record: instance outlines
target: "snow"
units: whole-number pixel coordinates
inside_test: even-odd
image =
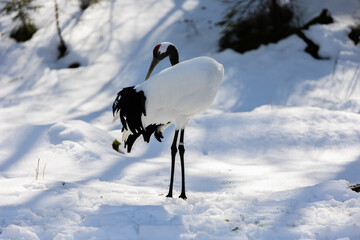
[[[360,9],[359,2],[354,0],[337,1],[333,0],[297,1],[304,23],[326,6],[336,21],[330,25],[313,25],[305,34],[321,45],[320,54],[330,59],[318,61],[302,51],[306,46],[296,35],[245,54],[238,54],[230,50],[218,52],[217,42],[221,29],[213,24],[221,19],[225,6],[222,1],[174,0],[118,1],[102,1],[81,13],[77,1],[59,1],[60,21],[64,38],[71,52],[62,59],[57,60],[57,37],[53,14],[52,1],[39,1],[43,6],[33,20],[41,28],[30,41],[20,44],[7,37],[12,25],[10,16],[0,16],[0,186],[0,239],[282,239],[360,239],[360,195],[349,189],[349,184],[360,183],[360,89],[358,85],[359,75],[360,50],[347,37],[351,25],[358,21]],[[121,139],[121,124],[112,122],[111,105],[120,89],[143,82],[152,57],[152,48],[165,40],[177,45],[181,61],[200,56],[210,56],[224,66],[225,76],[214,103],[208,111],[191,119],[185,131],[185,154],[187,201],[176,198],[166,198],[170,175],[170,147],[174,130],[173,126],[165,130],[162,144],[153,139],[149,144],[139,141],[135,143],[131,154],[114,152],[111,145],[114,138]],[[179,196],[181,183],[180,166],[178,159],[175,170],[174,195]],[[165,59],[155,68],[153,75],[170,66]],[[74,69],[65,68],[74,62],[79,62],[81,67]],[[39,158],[38,181],[35,177]]]

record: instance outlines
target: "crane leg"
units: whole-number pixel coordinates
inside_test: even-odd
[[[176,129],[174,136],[173,142],[171,148],[171,175],[170,182],[169,191],[166,197],[172,197],[173,183],[174,177],[175,161],[175,157],[177,152],[177,148],[176,145],[179,131],[180,130]]]
[[[178,147],[179,151],[180,158],[181,164],[182,183],[181,195],[178,197],[186,200],[187,198],[185,192],[185,174],[184,157],[185,150],[184,145],[184,129],[181,129],[179,145]]]

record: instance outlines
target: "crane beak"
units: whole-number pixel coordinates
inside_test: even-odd
[[[145,80],[147,80],[150,76],[152,72],[155,67],[160,61],[158,59],[154,58],[153,59],[150,66],[147,74]]]

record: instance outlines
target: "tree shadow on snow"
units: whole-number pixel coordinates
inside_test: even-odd
[[[343,179],[350,182],[352,184],[360,184],[360,173],[359,175],[360,167],[360,155],[357,159],[349,163],[345,166],[344,167],[342,171],[337,173],[334,179]],[[341,161],[341,159],[338,160]]]
[[[0,163],[0,172],[5,172],[15,165],[19,162],[23,160],[23,157],[27,155],[34,147],[37,144],[44,132],[46,132],[49,126],[50,125],[30,125],[32,126],[27,126],[26,130],[22,131],[22,135],[17,136],[16,140],[18,140],[15,147],[14,147],[12,155],[4,161]],[[34,159],[34,163],[35,161],[37,159]]]

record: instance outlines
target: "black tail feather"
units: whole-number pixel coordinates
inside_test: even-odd
[[[145,128],[145,131],[137,132],[139,133],[130,134],[125,143],[124,147],[127,148],[127,152],[130,153],[132,148],[132,146],[139,136],[142,135],[145,142],[149,143],[151,135],[154,134],[155,138],[160,142],[162,141],[163,135],[160,131],[157,130],[160,125],[158,125],[152,124],[154,125],[149,125],[149,126]]]
[[[162,132],[158,131],[158,127],[162,125],[159,125],[153,124],[148,126],[147,126],[143,134],[144,141],[149,142],[151,135],[154,134],[155,138],[160,142],[161,142],[161,138],[163,138]]]
[[[134,88],[134,86],[122,89],[118,94],[114,102],[112,107],[113,111],[113,115],[120,113],[120,120],[123,126],[122,132],[124,129],[129,130],[133,133],[129,135],[129,136],[125,142],[124,147],[127,148],[127,153],[131,152],[132,147],[134,143],[140,135],[144,135],[143,136],[144,141],[149,142],[152,134],[154,134],[155,138],[160,142],[163,137],[162,133],[158,129],[159,125],[153,124],[148,126],[144,129],[141,119],[142,115],[146,116],[146,111],[145,106],[146,98],[143,91],[137,92]]]
[[[126,130],[129,130],[134,133],[145,131],[141,120],[142,113],[146,116],[146,112],[145,107],[146,98],[143,91],[136,92],[134,86],[125,88],[119,92],[113,104],[113,116],[120,111],[120,119],[123,126]]]
[[[141,134],[140,133],[137,133],[129,135],[128,139],[125,142],[124,147],[127,148],[127,152],[130,153],[133,145],[136,140]]]

